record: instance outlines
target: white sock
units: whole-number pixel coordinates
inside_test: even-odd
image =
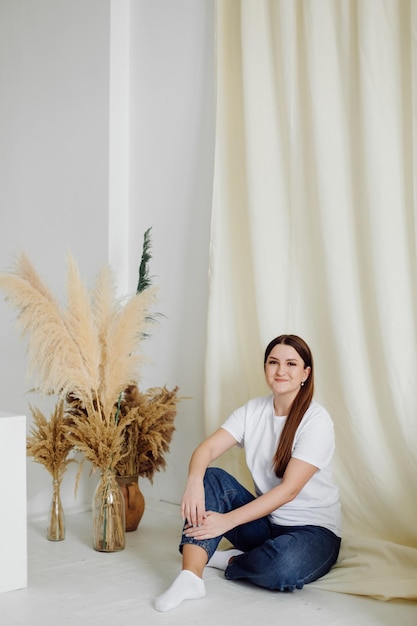
[[[204,597],[206,593],[204,581],[191,571],[183,569],[165,593],[156,598],[155,603],[155,608],[159,611],[168,611],[177,607],[185,600],[198,599]]]
[[[206,566],[216,568],[225,571],[228,565],[231,558],[238,555],[243,554],[243,552],[237,549],[231,549],[227,550],[216,550],[208,562]]]

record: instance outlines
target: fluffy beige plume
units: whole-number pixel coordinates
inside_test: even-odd
[[[112,319],[107,336],[107,361],[102,382],[101,396],[104,413],[107,414],[116,401],[120,393],[130,384],[134,384],[138,379],[140,366],[144,358],[138,351],[139,345],[151,322],[149,318],[149,311],[154,300],[156,291],[151,287],[144,291],[130,298]]]
[[[99,396],[103,395],[104,381],[106,378],[106,373],[108,357],[109,330],[112,324],[112,321],[117,314],[120,308],[120,302],[116,297],[115,276],[110,266],[104,266],[97,276],[96,283],[91,296],[92,304],[100,347],[101,358],[100,359],[100,381]]]
[[[64,320],[78,348],[85,368],[90,374],[88,381],[92,389],[98,390],[100,385],[100,372],[101,350],[100,344],[89,294],[80,276],[78,266],[73,256],[69,254],[67,264],[67,307]]]
[[[35,379],[35,384],[42,393],[56,393],[64,395],[68,391],[76,389],[85,395],[85,388],[91,389],[92,378],[83,361],[78,347],[63,320],[63,314],[58,304],[53,297],[33,285],[19,275],[19,266],[17,265],[14,273],[0,273],[0,287],[6,291],[6,299],[18,310],[18,322],[23,336],[28,336],[28,369]]]
[[[41,294],[45,296],[45,298],[49,300],[54,300],[53,296],[50,291],[34,268],[27,255],[23,251],[19,256],[16,263],[16,268],[15,273],[19,275],[22,278],[28,281],[30,285]]]

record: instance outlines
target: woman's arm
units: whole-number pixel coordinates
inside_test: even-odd
[[[263,517],[294,499],[317,470],[315,466],[295,458],[290,459],[281,484],[246,505],[224,514],[212,512],[207,512],[199,528],[191,528],[187,530],[187,535],[199,539],[205,539],[219,536],[238,526]]]
[[[191,526],[197,526],[201,524],[206,513],[205,508],[205,498],[203,482],[205,472],[209,464],[237,443],[233,436],[223,428],[219,428],[218,430],[199,445],[195,450],[192,455],[189,466],[188,478],[184,495],[182,500],[181,511],[183,519],[188,521]]]
[[[312,476],[316,473],[317,467],[295,458],[291,458],[286,470],[281,484],[259,497],[255,500],[247,505],[227,514],[229,517],[229,522],[233,524],[232,528],[238,525],[252,521],[268,515],[275,510],[294,499]]]

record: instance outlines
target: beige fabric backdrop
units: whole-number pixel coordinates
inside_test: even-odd
[[[343,548],[338,566],[315,586],[384,598],[417,598],[417,280],[416,235],[417,201],[417,2],[407,0],[217,0],[217,122],[206,377],[206,416],[208,433],[218,427],[231,411],[250,397],[267,393],[262,370],[263,349],[269,340],[284,331],[302,335],[312,347],[316,366],[316,398],[332,412],[337,438],[335,476],[341,492],[345,529]],[[247,481],[242,457],[234,451],[222,465]]]

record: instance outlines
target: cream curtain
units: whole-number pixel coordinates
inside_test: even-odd
[[[250,397],[267,393],[262,368],[263,349],[269,340],[284,331],[304,336],[314,353],[316,369],[316,398],[329,409],[335,423],[337,442],[335,476],[341,492],[345,531],[342,553],[337,567],[316,586],[384,598],[417,598],[417,269],[416,246],[417,193],[417,2],[409,0],[217,0],[217,128],[211,249],[208,336],[206,364],[206,417],[208,433],[220,425],[230,412]],[[233,452],[223,466],[247,481],[242,457]]]

